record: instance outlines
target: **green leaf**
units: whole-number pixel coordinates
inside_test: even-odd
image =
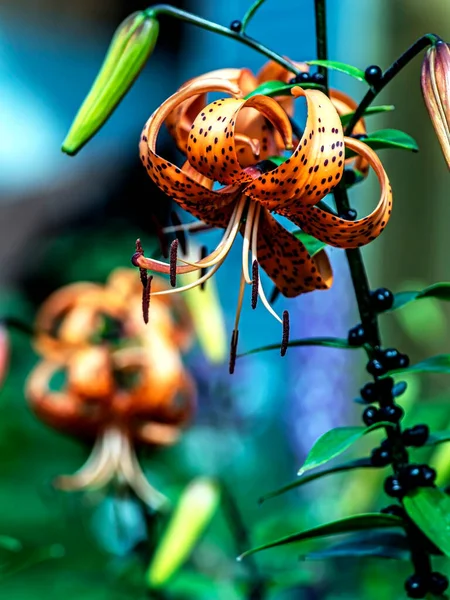
[[[400,533],[396,533],[381,531],[370,532],[372,533],[357,534],[342,542],[336,543],[326,548],[308,554],[303,558],[306,560],[320,560],[332,558],[355,558],[366,557],[403,560],[410,560],[410,552],[407,537]]]
[[[431,434],[429,436],[425,444],[427,446],[431,446],[450,441],[450,431],[439,431]]]
[[[406,291],[395,294],[394,299],[394,303],[390,310],[391,311],[398,309],[415,300],[426,298],[433,298],[446,301],[450,301],[450,283],[446,282],[440,282],[427,287],[420,291]]]
[[[336,70],[344,73],[360,81],[366,81],[364,72],[356,67],[343,63],[337,61],[327,60],[318,60],[313,60],[307,61],[307,65],[313,65],[325,67],[329,69]]]
[[[448,557],[450,557],[450,497],[437,488],[427,487],[421,487],[409,493],[405,496],[403,501],[404,507],[408,515],[427,537]]]
[[[300,475],[329,461],[342,453],[346,450],[366,434],[382,427],[391,427],[392,423],[386,422],[374,423],[369,427],[360,426],[335,428],[322,435],[315,443],[310,451],[298,473]]]
[[[347,339],[328,337],[318,337],[316,338],[308,338],[290,341],[288,345],[290,347],[313,346],[319,346],[343,349],[359,349],[359,347],[349,345]],[[254,349],[238,355],[238,358],[257,353],[270,350],[279,350],[281,344],[277,343]]]
[[[373,466],[369,458],[361,458],[344,463],[313,473],[308,474],[297,479],[291,483],[276,490],[268,493],[261,497],[257,502],[260,504],[267,500],[299,487],[305,484],[328,475],[332,474],[360,468],[372,468]]]
[[[304,232],[300,230],[297,230],[291,233],[306,247],[309,254],[313,256],[321,250],[327,246],[327,244]]]
[[[365,117],[370,116],[374,114],[386,112],[395,110],[395,106],[391,105],[382,105],[376,106],[368,107],[365,111],[363,115]],[[341,122],[344,127],[350,122],[355,112],[351,112],[340,116]]]
[[[270,548],[317,538],[348,533],[356,531],[383,528],[402,527],[403,520],[398,517],[380,513],[366,513],[345,518],[315,527],[311,529],[290,535],[247,551],[237,559],[240,560],[254,553]]]
[[[392,129],[384,129],[372,133],[366,138],[362,140],[368,146],[375,150],[378,150],[388,148],[393,148],[404,149],[416,152],[419,150],[417,143],[412,137],[403,131]],[[356,155],[353,151],[346,149],[346,158],[350,158]]]
[[[188,485],[177,505],[174,513],[166,529],[154,554],[147,572],[147,581],[150,587],[158,588],[166,584],[169,579],[175,574],[185,561],[198,541],[201,535],[213,517],[219,504],[220,494],[219,485],[207,478],[198,478]]]
[[[307,89],[321,88],[320,84],[310,83],[303,83],[301,84],[297,83],[291,84],[278,81],[266,81],[253,90],[244,97],[246,99],[250,98],[256,95],[265,95],[270,97],[279,96],[291,96],[291,90],[295,87],[301,87]]]
[[[450,373],[450,354],[442,354],[431,357],[413,365],[405,368],[390,371],[388,374],[383,377],[404,373]]]
[[[151,54],[156,44],[159,31],[159,24],[157,20],[148,16],[143,10],[129,15],[119,26],[115,33],[99,73],[76,116],[74,121],[62,145],[63,152],[72,155],[76,154],[102,126],[110,116],[124,96],[129,90]]]

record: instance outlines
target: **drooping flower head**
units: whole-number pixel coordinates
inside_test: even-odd
[[[284,341],[286,341],[286,319],[278,316],[268,302],[257,273],[261,266],[284,296],[291,298],[310,291],[329,288],[332,282],[332,273],[325,250],[311,257],[303,244],[273,217],[273,213],[286,217],[305,232],[330,245],[342,248],[359,247],[375,239],[384,228],[391,212],[391,190],[388,179],[376,154],[358,139],[344,137],[338,112],[330,99],[320,91],[293,87],[293,97],[305,97],[308,111],[305,129],[294,147],[291,123],[288,115],[277,99],[257,94],[244,99],[239,84],[242,74],[234,80],[199,78],[182,87],[156,110],[145,125],[140,144],[141,159],[151,179],[181,207],[206,224],[224,229],[225,233],[217,248],[208,256],[196,262],[189,262],[172,255],[171,265],[136,254],[132,260],[137,267],[171,275],[172,283],[176,274],[209,269],[195,283],[153,295],[173,293],[204,282],[215,273],[225,259],[238,233],[243,235],[242,265],[235,325],[232,345],[236,343],[239,318],[246,283],[253,286],[253,299],[258,295],[266,307],[284,326]],[[316,205],[340,182],[343,173],[346,147],[373,168],[381,184],[381,196],[378,205],[368,217],[355,221],[348,221]],[[160,127],[168,117],[179,149],[184,149],[187,160],[181,168],[160,157],[155,148]],[[293,150],[280,165],[261,159],[261,152],[270,144],[281,156],[285,150]],[[211,92],[227,92],[230,96],[203,106],[205,95]],[[243,126],[249,119],[247,112],[251,111],[252,132]],[[254,122],[262,124],[257,128],[260,139],[255,138]],[[188,134],[185,126],[191,122]],[[254,155],[248,162],[248,152]]]
[[[31,373],[27,385],[27,394],[33,411],[47,424],[66,433],[95,442],[90,459],[75,475],[57,478],[57,485],[66,490],[101,488],[114,478],[127,482],[143,500],[155,507],[162,505],[163,497],[146,480],[140,468],[133,448],[134,444],[165,445],[174,443],[192,415],[195,405],[195,388],[181,361],[180,349],[187,347],[192,339],[192,326],[183,303],[179,300],[174,304],[166,299],[155,299],[148,328],[139,319],[141,298],[140,287],[131,270],[119,269],[112,274],[107,286],[86,283],[68,286],[54,293],[42,306],[37,319],[37,327],[41,328],[36,345],[44,358]],[[66,383],[58,392],[51,389],[51,380],[59,371],[65,375]],[[156,279],[154,289],[164,289],[164,284]]]

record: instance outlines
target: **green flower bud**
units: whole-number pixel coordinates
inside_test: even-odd
[[[118,28],[114,35],[100,71],[89,93],[78,112],[72,125],[62,145],[62,150],[70,155],[76,154],[102,126],[128,91],[144,66],[155,46],[159,31],[159,24],[156,19],[149,17],[143,12],[135,12],[126,18]]]

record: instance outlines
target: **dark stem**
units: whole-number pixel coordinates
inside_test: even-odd
[[[328,54],[327,47],[326,9],[326,0],[316,0],[315,3],[316,36],[316,41],[317,55],[318,59],[326,59]],[[318,72],[322,74],[324,78],[323,83],[325,89],[325,93],[328,94],[328,69],[325,67],[319,67]]]
[[[221,484],[222,497],[224,514],[230,526],[230,529],[234,537],[237,554],[240,555],[252,545],[250,540],[238,506],[232,493],[222,479]],[[252,555],[245,560],[251,581],[251,585],[248,591],[247,600],[264,600],[265,596],[265,582]]]
[[[436,43],[441,38],[434,34],[426,34],[414,42],[384,73],[375,88],[372,87],[366,94],[357,108],[353,116],[345,129],[345,135],[351,135],[353,129],[364,113],[376,97],[393,78],[414,58],[421,52],[429,46]]]
[[[288,60],[283,57],[252,38],[241,32],[235,32],[228,28],[202,18],[188,12],[166,4],[158,4],[145,10],[146,15],[152,18],[156,18],[161,15],[170,16],[212,32],[238,41],[250,47],[281,65],[297,76],[301,71]]]

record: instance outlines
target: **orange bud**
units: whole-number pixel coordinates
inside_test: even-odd
[[[421,83],[424,99],[448,166],[450,169],[450,45],[441,40],[430,47],[425,56],[422,66]]]

